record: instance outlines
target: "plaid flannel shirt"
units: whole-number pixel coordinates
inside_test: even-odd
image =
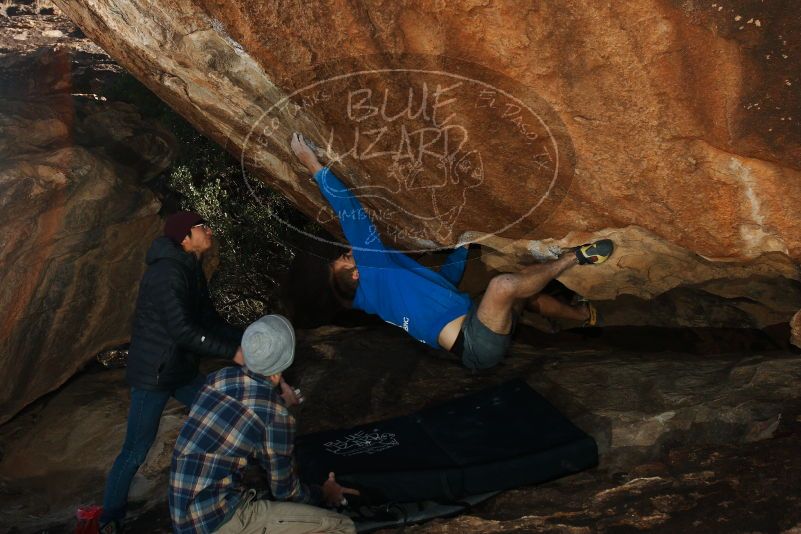
[[[194,402],[188,419],[184,425],[176,442],[171,464],[169,503],[174,530],[179,533],[212,532],[231,515],[239,503],[243,492],[248,489],[242,483],[240,470],[250,462],[257,461],[269,475],[269,488],[275,500],[319,504],[321,489],[301,484],[297,476],[293,454],[295,421],[284,405],[278,390],[265,378],[238,366],[224,368],[210,375]]]

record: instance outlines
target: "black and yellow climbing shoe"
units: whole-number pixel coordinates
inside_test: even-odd
[[[607,239],[603,239],[593,243],[582,245],[573,249],[580,265],[591,264],[600,264],[607,260],[611,255],[614,249],[613,241]]]
[[[598,327],[602,326],[602,317],[600,313],[596,307],[590,302],[586,300],[585,304],[588,314],[588,316],[583,325],[585,327]]]

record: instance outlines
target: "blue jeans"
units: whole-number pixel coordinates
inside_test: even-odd
[[[112,520],[122,520],[126,512],[128,491],[135,474],[145,459],[155,439],[162,413],[167,402],[171,396],[186,406],[190,406],[195,396],[205,382],[205,375],[198,374],[191,383],[171,391],[156,391],[131,387],[131,403],[127,423],[126,435],[122,450],[115,460],[107,478],[103,501],[103,510],[100,521],[101,525]]]

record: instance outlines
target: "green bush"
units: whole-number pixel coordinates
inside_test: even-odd
[[[265,313],[280,311],[279,289],[294,255],[290,243],[293,231],[279,221],[289,221],[292,225],[315,231],[315,226],[282,196],[256,179],[245,181],[239,161],[218,145],[207,139],[132,77],[127,75],[117,80],[109,91],[109,99],[130,102],[144,115],[156,119],[173,133],[178,141],[179,150],[174,167],[151,186],[160,193],[165,204],[175,204],[182,209],[196,211],[208,221],[219,243],[219,268],[210,282],[210,290],[217,309],[225,319],[234,324],[245,325]]]
[[[169,177],[168,187],[181,195],[181,208],[198,212],[209,222],[219,243],[220,267],[211,281],[210,288],[216,307],[229,322],[243,325],[278,307],[278,291],[283,273],[287,271],[293,256],[292,250],[287,244],[284,227],[271,216],[271,212],[291,211],[284,198],[260,184],[253,184],[255,194],[245,191],[235,182],[243,180],[238,169],[207,167],[195,173],[187,164],[174,167]]]

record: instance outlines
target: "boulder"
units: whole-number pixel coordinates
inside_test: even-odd
[[[796,347],[801,348],[801,310],[792,317],[791,323],[791,343]]]
[[[440,532],[557,531],[560,524],[591,528],[594,522],[641,525],[655,529],[673,524],[711,524],[735,510],[750,521],[792,526],[801,522],[801,509],[789,505],[801,467],[793,444],[801,434],[801,356],[776,348],[760,348],[756,335],[714,336],[717,346],[691,336],[691,331],[655,333],[633,328],[617,338],[606,332],[590,344],[579,336],[519,337],[505,363],[491,372],[472,373],[448,356],[429,350],[393,326],[351,328],[329,327],[299,332],[295,364],[287,371],[287,381],[303,391],[306,401],[294,410],[301,433],[350,426],[404,414],[520,376],[597,441],[600,453],[600,468],[553,483],[509,491],[463,517],[428,524],[421,531]],[[0,527],[16,526],[25,531],[67,524],[78,504],[100,503],[106,474],[124,438],[128,392],[122,370],[83,373],[49,398],[38,401],[0,430],[0,499]],[[155,444],[132,486],[130,531],[170,532],[165,502],[170,452],[186,412],[178,403],[169,404]],[[204,363],[207,372],[230,363],[222,360]]]
[[[121,447],[125,434],[127,413],[129,406],[129,388],[125,386],[124,369],[86,373],[54,394],[53,402],[37,402],[21,415],[2,427],[5,438],[17,434],[12,440],[0,438],[3,456],[0,462],[4,467],[0,476],[0,492],[10,505],[0,515],[0,524],[7,528],[17,526],[25,531],[62,522],[73,517],[78,506],[92,503],[101,504],[106,475]],[[166,478],[173,446],[186,412],[182,405],[173,400],[168,405],[162,418],[156,441],[129,492],[133,501],[143,500],[151,506],[166,496]]]
[[[564,276],[564,283],[597,300],[623,294],[648,299],[681,285],[703,292],[702,284],[763,275],[780,286],[797,288],[801,255],[801,221],[796,215],[801,192],[801,134],[798,125],[801,32],[782,4],[740,1],[706,4],[649,0],[634,3],[589,5],[560,1],[544,5],[474,2],[447,4],[385,4],[378,14],[346,2],[294,6],[238,0],[134,0],[122,6],[112,0],[54,0],[95,42],[204,133],[241,157],[251,177],[266,181],[334,233],[338,225],[311,181],[306,178],[287,148],[291,131],[303,131],[322,148],[346,183],[360,195],[386,241],[412,251],[452,246],[466,230],[487,246],[498,236],[547,259],[552,244],[575,245],[597,236],[616,235],[626,247],[606,269]],[[756,302],[749,311],[739,307],[749,323],[787,322],[801,302],[773,304],[769,294],[739,283],[722,304]]]
[[[71,70],[77,51],[51,44],[0,59],[4,68],[0,93],[0,248],[0,368],[7,386],[0,390],[0,423],[4,422],[31,401],[60,386],[100,350],[127,340],[146,247],[160,229],[160,204],[145,182],[168,168],[176,151],[173,136],[127,104],[108,102],[93,95],[74,95],[79,87],[90,87],[98,70],[90,68]]]

